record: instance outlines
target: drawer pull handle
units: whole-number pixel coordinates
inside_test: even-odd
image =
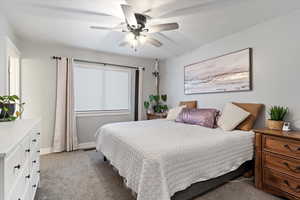
[[[290,163],[284,162],[283,164],[291,171],[296,173],[300,173],[300,166],[295,167],[295,169],[291,168],[292,167],[288,164]]]
[[[21,167],[21,165],[19,164],[15,166],[14,169],[20,169]]]
[[[37,140],[35,139],[33,139],[32,142],[37,142]]]
[[[30,151],[30,149],[27,149],[24,151],[29,153]]]
[[[37,153],[40,153],[40,150],[38,150]]]
[[[37,173],[40,173],[40,170],[38,170]]]
[[[34,188],[35,188],[38,186],[36,185],[31,186]]]
[[[287,144],[285,144],[284,147],[288,149],[290,151],[296,153],[300,151],[300,147],[296,148],[297,149],[293,149]]]
[[[24,178],[29,179],[30,179],[30,175],[28,175]]]
[[[34,163],[36,163],[36,160],[33,160],[35,161],[31,161]]]
[[[40,132],[38,132],[37,135],[40,135]]]
[[[291,187],[291,186],[287,180],[284,180],[284,182],[288,187],[290,189],[295,192],[299,193],[300,191],[300,185],[299,185],[295,188]]]

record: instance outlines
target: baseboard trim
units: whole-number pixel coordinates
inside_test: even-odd
[[[52,147],[48,147],[50,148],[41,148],[40,151],[40,155],[45,155],[53,153],[53,151]]]
[[[94,142],[89,142],[85,143],[82,143],[78,144],[77,150],[78,149],[88,149],[95,148],[96,147],[96,143]]]
[[[85,143],[82,143],[78,144],[77,148],[78,150],[89,149],[94,148],[96,147],[96,143],[94,142],[89,142]],[[40,155],[45,155],[49,154],[54,153],[53,150],[53,148],[51,147],[47,147],[49,148],[41,148],[40,151]]]

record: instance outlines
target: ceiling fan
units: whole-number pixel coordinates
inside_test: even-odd
[[[118,46],[128,46],[132,47],[136,50],[137,45],[146,43],[158,47],[164,45],[160,41],[152,37],[152,33],[155,33],[159,38],[175,44],[174,40],[161,32],[166,31],[175,30],[179,28],[178,23],[171,23],[154,25],[150,25],[149,21],[153,19],[156,21],[160,19],[166,19],[176,17],[183,17],[198,13],[204,10],[217,8],[223,5],[232,4],[241,0],[160,0],[119,0],[126,3],[120,5],[126,20],[115,27],[90,26],[92,29],[109,30],[113,31],[126,32],[127,34],[124,40]],[[84,3],[90,6],[89,10],[85,5],[85,7],[73,6],[65,5],[64,1],[58,4],[51,1],[30,0],[30,2],[23,3],[23,0],[14,0],[16,1],[6,0],[14,5],[22,5],[26,8],[28,13],[42,14],[48,17],[50,10],[51,14],[67,18],[91,22],[93,21],[98,22],[100,18],[110,17],[119,19],[119,15],[115,15],[111,13],[107,13],[99,12],[96,8],[98,5],[98,1],[88,1]]]
[[[105,30],[117,31],[122,32],[126,32],[128,33],[124,40],[118,45],[122,47],[125,46],[131,46],[136,52],[138,44],[148,44],[152,45],[156,47],[160,47],[164,44],[158,40],[150,36],[149,33],[157,33],[165,31],[169,31],[179,29],[179,23],[169,23],[153,25],[147,26],[147,20],[152,18],[148,14],[144,14],[150,10],[140,13],[135,13],[130,5],[120,4],[125,18],[125,22],[122,22],[119,26],[111,28],[112,27],[93,26],[89,27],[92,29]]]

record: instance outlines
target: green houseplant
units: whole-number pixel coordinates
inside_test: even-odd
[[[0,110],[1,108],[0,117],[0,121],[13,121],[20,117],[23,111],[23,105],[26,103],[20,103],[20,98],[16,95],[7,95],[3,96],[0,96]],[[16,111],[17,105],[18,107],[18,111]]]
[[[152,111],[152,109],[154,113],[164,113],[168,110],[168,106],[166,104],[167,99],[167,95],[165,94],[161,95],[151,95],[149,96],[149,100],[144,102],[144,106],[148,113]]]
[[[270,117],[267,122],[267,125],[269,129],[278,130],[282,130],[282,128],[284,123],[284,119],[288,112],[288,108],[287,107],[277,106],[272,106],[269,110],[268,112],[270,116]]]

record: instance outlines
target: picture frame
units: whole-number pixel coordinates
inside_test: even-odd
[[[198,62],[188,65],[184,66],[184,95],[216,93],[252,91],[252,48],[243,49],[219,56],[211,58]]]

